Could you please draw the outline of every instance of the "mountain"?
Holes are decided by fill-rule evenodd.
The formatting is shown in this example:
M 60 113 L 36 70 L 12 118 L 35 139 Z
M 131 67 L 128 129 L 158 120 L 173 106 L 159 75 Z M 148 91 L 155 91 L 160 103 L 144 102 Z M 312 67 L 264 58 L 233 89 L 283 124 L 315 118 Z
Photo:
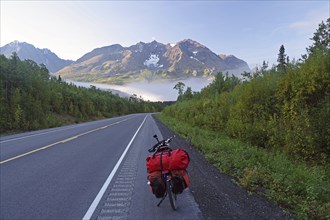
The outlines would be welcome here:
M 218 55 L 203 45 L 190 39 L 186 39 L 173 45 L 169 44 L 164 44 L 154 41 L 147 43 L 140 42 L 129 47 L 124 47 L 118 44 L 108 46 L 96 49 L 86 54 L 70 65 L 65 67 L 56 73 L 64 78 L 80 81 L 85 81 L 107 83 L 123 83 L 138 80 L 173 79 L 183 79 L 193 77 L 210 77 L 220 71 L 239 76 L 245 71 L 251 71 L 246 62 L 231 55 Z
M 4 55 L 8 58 L 13 54 L 11 53 L 16 52 L 18 56 L 21 60 L 23 60 L 27 59 L 32 60 L 38 64 L 44 64 L 51 73 L 54 73 L 58 71 L 64 67 L 73 63 L 73 61 L 60 59 L 56 54 L 52 52 L 48 49 L 40 49 L 30 44 L 23 42 L 14 41 L 0 48 L 0 54 Z

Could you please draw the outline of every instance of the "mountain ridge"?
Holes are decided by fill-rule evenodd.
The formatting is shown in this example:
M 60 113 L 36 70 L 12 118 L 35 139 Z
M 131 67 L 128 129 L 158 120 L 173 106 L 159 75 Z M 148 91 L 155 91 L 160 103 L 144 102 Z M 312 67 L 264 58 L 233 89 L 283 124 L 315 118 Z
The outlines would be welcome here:
M 61 59 L 48 48 L 40 49 L 31 44 L 24 42 L 14 41 L 0 48 L 0 54 L 10 57 L 15 51 L 20 59 L 29 59 L 39 64 L 43 64 L 48 68 L 50 72 L 67 79 L 79 81 L 116 84 L 123 84 L 127 82 L 137 81 L 170 80 L 187 79 L 193 77 L 212 77 L 218 72 L 226 72 L 238 76 L 245 71 L 251 71 L 247 63 L 233 55 L 229 55 L 217 54 L 204 45 L 191 39 L 185 39 L 173 44 L 169 43 L 165 44 L 155 41 L 147 43 L 141 41 L 133 45 L 125 47 L 119 44 L 115 44 L 96 48 L 85 54 L 75 61 Z
M 104 83 L 125 83 L 130 81 L 143 80 L 151 81 L 157 79 L 179 79 L 193 77 L 209 77 L 213 76 L 218 72 L 227 72 L 238 76 L 245 71 L 250 71 L 248 64 L 243 60 L 239 59 L 233 55 L 223 56 L 218 55 L 205 46 L 196 41 L 189 39 L 185 39 L 178 42 L 174 45 L 161 43 L 154 40 L 150 43 L 138 42 L 137 44 L 126 47 L 117 44 L 96 48 L 90 52 L 85 54 L 75 62 L 59 71 L 57 74 L 70 79 L 80 81 L 88 81 Z
M 16 40 L 12 42 L 7 44 L 0 48 L 0 54 L 2 54 L 8 58 L 15 52 L 16 52 L 18 56 L 21 60 L 25 60 L 27 59 L 32 60 L 38 64 L 44 64 L 50 72 L 51 73 L 55 73 L 64 67 L 71 64 L 74 61 L 70 60 L 65 60 L 60 58 L 54 53 L 49 49 L 45 48 L 41 49 L 37 48 L 33 45 L 25 42 L 20 42 Z

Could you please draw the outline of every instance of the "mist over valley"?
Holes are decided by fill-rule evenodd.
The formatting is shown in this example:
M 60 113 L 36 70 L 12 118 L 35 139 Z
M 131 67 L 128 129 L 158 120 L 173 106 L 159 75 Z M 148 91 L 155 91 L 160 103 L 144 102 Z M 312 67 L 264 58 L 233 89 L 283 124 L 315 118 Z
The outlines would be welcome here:
M 86 82 L 81 82 L 70 80 L 64 80 L 68 83 L 72 83 L 78 86 L 88 88 L 94 86 L 99 89 L 103 90 L 110 91 L 114 94 L 117 94 L 122 97 L 129 97 L 135 94 L 139 97 L 141 97 L 146 101 L 176 101 L 178 96 L 178 91 L 173 88 L 179 81 L 163 82 L 138 82 L 128 83 L 124 85 L 115 85 L 98 83 Z M 212 79 L 200 78 L 189 78 L 191 79 L 179 80 L 185 84 L 185 89 L 190 86 L 193 92 L 198 92 L 212 82 Z

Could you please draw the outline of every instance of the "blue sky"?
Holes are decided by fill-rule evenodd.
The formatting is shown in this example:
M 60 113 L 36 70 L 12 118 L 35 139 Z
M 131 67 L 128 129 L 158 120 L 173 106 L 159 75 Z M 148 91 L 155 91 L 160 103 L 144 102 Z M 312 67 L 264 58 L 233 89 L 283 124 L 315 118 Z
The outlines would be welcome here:
M 48 48 L 62 58 L 75 60 L 96 48 L 117 43 L 127 47 L 140 41 L 147 42 L 154 40 L 164 43 L 174 43 L 189 38 L 199 42 L 218 54 L 232 54 L 246 61 L 252 69 L 264 60 L 271 64 L 276 62 L 278 52 L 282 43 L 285 47 L 287 55 L 291 58 L 299 58 L 306 52 L 305 48 L 312 44 L 310 39 L 321 21 L 325 21 L 329 16 L 330 5 L 329 1 L 15 1 L 1 0 L 1 46 L 16 40 L 30 43 L 39 48 Z

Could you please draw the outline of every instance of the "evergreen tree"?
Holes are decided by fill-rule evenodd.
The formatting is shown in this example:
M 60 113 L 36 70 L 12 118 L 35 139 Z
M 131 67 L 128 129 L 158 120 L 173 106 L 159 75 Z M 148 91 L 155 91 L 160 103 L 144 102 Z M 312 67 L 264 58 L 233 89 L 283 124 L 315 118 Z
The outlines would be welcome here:
M 182 97 L 182 99 L 187 100 L 192 98 L 193 97 L 193 93 L 191 87 L 187 87 L 187 88 Z
M 312 41 L 313 39 L 313 45 L 308 48 L 307 51 L 312 54 L 315 49 L 330 49 L 330 18 L 328 18 L 325 24 L 323 21 L 322 21 L 318 28 L 311 39 Z
M 264 74 L 266 71 L 268 67 L 268 61 L 267 63 L 264 59 L 261 69 L 262 74 Z
M 287 60 L 285 52 L 285 48 L 284 45 L 280 45 L 282 46 L 280 47 L 277 61 L 278 61 L 277 69 L 281 72 L 285 72 L 287 64 Z

